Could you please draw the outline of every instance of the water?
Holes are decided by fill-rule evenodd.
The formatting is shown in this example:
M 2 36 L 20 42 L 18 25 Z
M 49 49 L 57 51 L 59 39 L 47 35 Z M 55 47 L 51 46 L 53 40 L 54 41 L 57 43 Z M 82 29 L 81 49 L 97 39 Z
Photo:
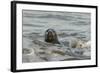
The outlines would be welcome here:
M 91 35 L 91 33 L 90 29 L 91 30 L 90 26 L 91 28 L 91 22 L 90 24 L 91 19 L 89 18 L 91 18 L 91 14 L 89 13 L 70 12 L 64 12 L 48 11 L 43 11 L 27 10 L 23 10 L 23 35 L 22 33 L 23 37 L 23 49 L 25 52 L 25 49 L 30 49 L 30 50 L 32 49 L 34 53 L 29 56 L 29 54 L 27 57 L 27 54 L 23 53 L 22 59 L 23 57 L 23 62 L 36 62 L 47 61 L 51 61 L 66 60 L 66 58 L 66 57 L 70 59 L 67 59 L 68 60 L 74 60 L 81 59 L 78 57 L 83 57 L 85 56 L 83 55 L 87 55 L 84 57 L 88 57 L 89 57 L 88 59 L 90 59 L 90 51 L 90 50 L 85 49 L 85 54 L 81 54 L 81 51 L 83 51 L 83 49 L 80 51 L 75 53 L 75 50 L 78 50 L 76 49 L 73 50 L 71 47 L 72 54 L 74 52 L 76 56 L 74 58 L 70 52 L 70 50 L 68 53 L 68 50 L 65 46 L 68 45 L 66 43 L 66 42 L 73 39 L 73 38 L 76 39 L 80 39 L 86 42 L 90 40 L 91 38 L 90 33 Z M 50 56 L 42 58 L 42 60 L 40 56 L 36 54 L 38 50 L 40 51 L 41 49 L 37 49 L 39 48 L 43 47 L 42 45 L 45 44 L 43 45 L 47 45 L 44 41 L 44 37 L 45 37 L 44 35 L 46 30 L 48 29 L 51 28 L 55 30 L 58 36 L 59 41 L 64 45 L 63 47 L 64 47 L 63 49 L 63 53 L 68 54 L 63 56 L 59 55 L 58 57 L 58 55 L 52 58 L 52 57 L 49 53 Z M 52 45 L 50 46 L 53 47 L 54 47 L 53 50 L 58 48 L 60 47 L 58 47 L 60 45 Z M 45 53 L 47 53 L 47 52 L 52 50 L 50 49 L 47 48 L 50 48 L 50 47 L 45 47 L 48 49 L 47 51 L 45 51 Z M 34 43 L 34 41 L 41 41 L 38 43 Z M 46 55 L 49 55 L 44 53 L 44 57 Z M 37 44 L 41 43 L 43 44 L 41 45 L 42 44 L 39 45 Z M 82 59 L 86 59 L 88 58 L 84 58 Z M 65 48 L 67 50 L 64 50 L 64 49 Z M 44 51 L 42 51 L 42 53 L 44 52 Z M 62 48 L 62 47 L 61 47 L 59 48 Z M 36 49 L 34 49 L 35 47 Z M 65 51 L 67 51 L 66 53 Z M 54 53 L 53 57 L 54 55 L 55 55 Z M 63 46 L 61 45 L 60 46 Z M 35 59 L 37 60 L 34 60 Z

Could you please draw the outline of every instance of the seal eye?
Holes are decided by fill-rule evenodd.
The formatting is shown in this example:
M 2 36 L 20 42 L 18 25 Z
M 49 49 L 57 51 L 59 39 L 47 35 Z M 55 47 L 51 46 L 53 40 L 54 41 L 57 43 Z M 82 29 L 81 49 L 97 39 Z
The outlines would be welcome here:
M 56 44 L 54 43 L 59 43 L 58 40 L 56 33 L 53 29 L 48 29 L 45 33 L 45 42 L 53 43 Z

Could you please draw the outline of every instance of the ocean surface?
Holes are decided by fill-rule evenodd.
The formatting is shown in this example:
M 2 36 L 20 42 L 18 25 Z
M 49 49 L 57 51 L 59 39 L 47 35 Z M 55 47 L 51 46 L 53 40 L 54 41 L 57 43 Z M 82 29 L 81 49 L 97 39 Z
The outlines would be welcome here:
M 91 14 L 89 13 L 69 12 L 65 12 L 49 11 L 45 11 L 27 10 L 23 10 L 22 15 L 23 13 L 23 18 L 22 22 L 23 30 L 22 28 L 23 33 L 22 36 L 23 40 L 22 57 L 22 61 L 23 63 L 36 62 L 54 61 L 61 61 L 78 60 L 83 60 L 90 59 L 91 57 L 90 51 L 91 52 L 90 48 L 71 48 L 69 45 L 71 40 L 76 39 L 78 41 L 77 39 L 81 40 L 85 42 L 90 41 L 91 39 Z M 44 40 L 45 36 L 45 31 L 50 28 L 51 28 L 55 30 L 57 34 L 58 38 L 58 39 L 61 43 L 60 45 L 58 44 L 52 44 L 46 43 Z

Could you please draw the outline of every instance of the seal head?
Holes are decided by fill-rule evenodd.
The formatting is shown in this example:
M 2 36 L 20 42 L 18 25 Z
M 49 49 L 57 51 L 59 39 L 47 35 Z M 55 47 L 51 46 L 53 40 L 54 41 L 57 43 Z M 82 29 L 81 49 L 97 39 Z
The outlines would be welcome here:
M 48 29 L 47 31 L 46 29 L 45 36 L 45 42 L 56 44 L 60 44 L 58 40 L 56 32 L 55 33 L 54 29 Z

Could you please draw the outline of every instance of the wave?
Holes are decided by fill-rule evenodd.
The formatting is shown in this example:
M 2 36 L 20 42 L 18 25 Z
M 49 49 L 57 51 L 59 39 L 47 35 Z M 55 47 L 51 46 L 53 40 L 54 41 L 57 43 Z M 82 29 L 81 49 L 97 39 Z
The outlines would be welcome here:
M 31 50 L 31 49 L 34 50 L 34 57 L 33 58 L 28 58 L 29 57 L 29 55 L 31 56 L 33 56 L 33 54 L 29 54 L 28 57 L 27 57 L 27 53 L 30 53 L 29 49 L 28 50 L 27 49 L 24 50 L 23 48 L 24 52 L 23 53 L 24 55 L 26 55 L 26 58 L 28 58 L 29 61 L 30 63 L 30 60 L 34 59 L 35 60 L 35 58 L 37 59 L 37 58 L 40 58 L 38 59 L 38 62 L 43 60 L 43 61 L 69 61 L 69 60 L 86 60 L 92 58 L 90 57 L 90 51 L 86 49 L 79 49 L 79 48 L 71 48 L 67 46 L 62 46 L 61 44 L 60 45 L 59 44 L 50 44 L 50 43 L 42 42 L 42 41 L 35 40 L 33 41 L 34 47 L 30 49 Z M 88 52 L 88 55 L 86 53 Z M 33 60 L 32 62 L 34 62 Z M 25 56 L 24 57 L 25 58 Z M 25 59 L 24 60 L 25 61 Z
M 23 26 L 30 27 L 45 27 L 43 25 L 35 24 L 23 24 Z

